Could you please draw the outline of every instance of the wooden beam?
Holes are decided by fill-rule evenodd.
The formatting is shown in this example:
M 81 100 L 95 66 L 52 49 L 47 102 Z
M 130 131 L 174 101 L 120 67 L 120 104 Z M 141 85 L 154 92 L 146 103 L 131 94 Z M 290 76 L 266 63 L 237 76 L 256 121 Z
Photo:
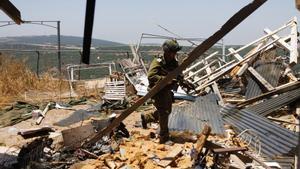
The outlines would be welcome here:
M 259 82 L 260 86 L 262 86 L 268 91 L 274 90 L 274 87 L 266 80 L 265 79 L 265 78 L 260 75 L 253 67 L 249 67 L 248 70 L 256 80 L 255 81 Z
M 208 56 L 202 60 L 196 63 L 189 67 L 185 70 L 183 72 L 184 76 L 186 74 L 193 69 L 202 64 L 204 64 L 204 61 L 206 61 L 210 59 L 217 54 L 218 54 L 218 51 L 217 51 L 213 53 Z
M 21 14 L 19 10 L 8 0 L 0 0 L 0 9 L 2 9 L 15 23 L 19 25 L 19 24 L 23 23 L 22 19 L 21 18 Z
M 275 34 L 280 31 L 292 25 L 292 21 L 290 21 L 281 27 L 275 30 L 271 33 L 260 38 L 255 40 L 256 41 L 251 42 L 244 46 L 236 50 L 236 52 L 239 52 L 257 43 L 261 41 L 263 41 L 267 39 L 274 34 Z M 229 52 L 231 53 L 229 53 L 226 55 L 227 57 L 233 54 L 234 53 Z
M 243 102 L 238 104 L 237 105 L 238 108 L 241 108 L 245 106 L 260 100 L 264 98 L 269 97 L 276 94 L 280 94 L 288 91 L 293 90 L 300 87 L 300 82 L 298 81 L 293 81 L 295 82 L 291 82 L 287 84 L 276 87 L 275 88 L 275 89 L 269 92 L 265 93 L 264 93 L 261 95 L 254 97 Z
M 236 63 L 227 68 L 226 69 L 219 72 L 210 77 L 211 78 L 200 86 L 196 88 L 196 91 L 198 91 L 208 86 L 214 81 L 223 76 L 229 72 L 234 68 L 237 66 L 242 64 L 248 61 L 251 57 L 255 55 L 262 50 L 266 49 L 267 48 L 275 42 L 276 40 L 273 41 L 267 44 L 263 47 L 261 48 L 256 52 L 248 56 L 244 56 L 246 57 L 242 59 L 244 60 L 239 61 Z M 195 83 L 194 81 L 193 83 Z
M 94 137 L 89 140 L 82 145 L 85 146 L 92 144 L 96 142 L 100 139 L 106 134 L 112 131 L 116 127 L 128 116 L 140 106 L 156 94 L 185 69 L 199 57 L 203 54 L 216 43 L 224 37 L 228 33 L 238 25 L 251 14 L 268 0 L 255 0 L 244 7 L 234 15 L 215 33 L 204 41 L 191 52 L 188 55 L 188 57 L 181 65 L 171 72 L 148 92 L 144 97 L 140 98 L 137 102 L 127 109 L 121 113 L 121 115 L 116 118 L 110 125 L 101 131 Z
M 290 47 L 291 45 L 290 54 L 290 64 L 293 63 L 297 64 L 298 62 L 298 50 L 297 46 L 298 42 L 298 36 L 297 23 L 297 19 L 295 16 L 292 21 L 291 30 L 291 40 L 290 45 L 291 43 Z
M 245 151 L 249 150 L 245 147 L 233 147 L 229 148 L 217 148 L 211 150 L 213 151 L 211 152 L 220 154 L 227 153 L 235 153 L 241 151 Z
M 273 90 L 274 88 L 269 82 L 264 79 L 264 77 L 263 77 L 252 67 L 248 67 L 248 70 L 251 74 L 256 80 L 259 84 L 269 91 Z M 237 54 L 233 48 L 232 48 L 227 49 L 231 52 L 234 52 L 234 56 L 240 61 L 244 59 L 238 54 Z M 254 52 L 249 53 L 249 54 L 254 53 L 257 51 L 257 50 Z
M 212 62 L 208 63 L 207 61 L 205 62 L 204 63 L 205 66 L 200 69 L 199 69 L 191 74 L 187 77 L 184 79 L 188 79 L 194 76 L 203 71 L 207 69 L 207 67 L 208 67 L 217 62 L 217 60 L 213 60 Z
M 217 83 L 214 81 L 212 84 L 212 88 L 214 93 L 216 94 L 219 99 L 218 103 L 220 104 L 218 105 L 224 105 L 224 100 L 223 102 L 222 96 L 218 87 Z M 209 76 L 212 72 L 212 71 L 209 65 L 206 67 L 206 71 Z M 206 60 L 204 63 L 207 64 L 208 64 Z
M 235 62 L 237 61 L 233 60 L 229 62 L 218 68 L 213 72 L 209 75 L 205 75 L 198 79 L 194 79 L 196 80 L 191 83 L 194 84 L 204 79 L 210 77 L 208 76 L 212 76 L 220 71 L 225 68 L 230 66 L 231 65 Z
M 287 43 L 286 43 L 284 39 L 280 38 L 278 35 L 274 34 L 270 37 L 273 39 L 279 39 L 276 43 L 281 46 L 285 48 L 285 49 L 290 51 L 291 50 L 291 46 Z M 265 27 L 264 32 L 267 34 L 273 33 L 272 32 L 270 29 L 266 28 Z

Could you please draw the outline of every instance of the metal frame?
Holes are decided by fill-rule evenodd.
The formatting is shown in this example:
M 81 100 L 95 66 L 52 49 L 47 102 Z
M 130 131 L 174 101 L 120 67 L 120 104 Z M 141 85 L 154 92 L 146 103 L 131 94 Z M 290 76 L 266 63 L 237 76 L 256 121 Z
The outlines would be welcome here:
M 57 31 L 57 46 L 58 62 L 58 67 L 60 75 L 61 75 L 61 44 L 60 35 L 61 37 L 60 32 L 60 22 L 62 21 L 23 21 L 22 24 L 27 24 L 40 25 L 56 29 Z M 1 23 L 0 27 L 10 26 L 12 25 L 16 25 L 16 23 L 12 21 L 0 21 L 0 25 Z M 56 23 L 56 26 L 51 25 L 49 24 L 45 24 L 47 23 Z M 5 24 L 1 24 L 2 23 L 7 23 Z
M 182 41 L 186 41 L 190 43 L 191 43 L 192 46 L 196 46 L 199 44 L 194 43 L 194 41 L 198 42 L 202 42 L 205 41 L 205 38 L 190 38 L 178 37 L 178 35 L 176 35 L 177 37 L 168 36 L 162 35 L 153 34 L 149 33 L 142 33 L 138 43 L 136 47 L 136 52 L 139 52 L 141 44 L 143 39 L 174 39 Z M 222 47 L 222 57 L 224 61 L 225 53 L 225 48 L 224 39 L 221 39 L 221 41 L 216 43 L 216 45 L 221 45 Z

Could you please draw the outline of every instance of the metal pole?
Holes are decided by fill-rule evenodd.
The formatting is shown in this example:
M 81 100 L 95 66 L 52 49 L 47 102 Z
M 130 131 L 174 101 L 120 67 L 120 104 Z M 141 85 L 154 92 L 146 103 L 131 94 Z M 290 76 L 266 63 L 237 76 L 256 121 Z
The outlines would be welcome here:
M 36 73 L 39 78 L 39 66 L 40 56 L 40 52 L 38 51 L 36 51 L 37 55 L 37 62 Z
M 87 0 L 86 7 L 85 23 L 84 30 L 83 46 L 82 59 L 81 57 L 82 62 L 86 64 L 90 64 L 90 50 L 92 38 L 93 27 L 94 19 L 94 14 L 96 2 L 96 0 Z
M 57 36 L 58 50 L 58 64 L 59 74 L 61 77 L 61 49 L 60 34 L 60 21 L 57 21 Z
M 222 40 L 222 58 L 225 62 L 226 61 L 225 58 L 226 60 L 225 55 L 226 55 L 225 52 L 225 46 L 224 37 Z
M 81 68 L 82 60 L 81 58 L 80 60 L 79 66 L 80 64 L 78 71 L 78 80 L 81 80 L 81 70 L 80 72 Z M 83 54 L 80 50 L 79 52 L 82 59 L 83 55 Z

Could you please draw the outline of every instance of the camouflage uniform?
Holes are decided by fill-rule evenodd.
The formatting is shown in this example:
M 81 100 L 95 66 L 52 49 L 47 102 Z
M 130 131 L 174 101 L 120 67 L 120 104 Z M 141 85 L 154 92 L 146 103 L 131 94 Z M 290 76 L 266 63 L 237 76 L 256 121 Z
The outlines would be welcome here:
M 152 98 L 154 101 L 154 106 L 156 107 L 156 111 L 152 113 L 146 114 L 144 116 L 145 120 L 147 123 L 151 122 L 155 122 L 159 121 L 160 129 L 160 137 L 164 140 L 168 139 L 169 135 L 168 124 L 168 117 L 172 110 L 173 94 L 174 93 L 170 90 L 177 88 L 177 83 L 174 79 L 172 84 L 168 85 L 161 90 Z M 178 67 L 178 63 L 175 59 L 167 63 L 166 62 L 163 56 L 157 56 L 152 62 L 149 69 L 148 74 L 149 88 L 151 88 L 167 75 L 167 74 L 173 70 Z

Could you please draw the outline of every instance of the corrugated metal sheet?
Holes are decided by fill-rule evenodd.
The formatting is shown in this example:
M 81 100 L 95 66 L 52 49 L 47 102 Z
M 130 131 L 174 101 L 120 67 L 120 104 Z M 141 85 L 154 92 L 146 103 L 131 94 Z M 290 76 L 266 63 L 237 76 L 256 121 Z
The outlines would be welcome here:
M 174 106 L 172 112 L 169 117 L 169 129 L 172 130 L 182 131 L 183 130 L 188 130 L 197 133 L 199 133 L 202 129 L 205 124 L 209 124 L 212 128 L 212 133 L 219 134 L 224 134 L 224 129 L 222 117 L 220 113 L 220 107 L 217 103 L 217 96 L 214 94 L 210 94 L 202 97 L 197 97 L 195 101 L 187 105 L 181 106 Z
M 247 83 L 246 91 L 245 95 L 246 99 L 249 99 L 259 95 L 263 92 L 262 91 L 259 86 L 252 78 L 253 77 L 247 77 L 248 85 Z
M 259 137 L 262 147 L 261 151 L 263 155 L 270 158 L 280 157 L 285 157 L 290 155 L 294 155 L 298 142 L 298 136 L 297 134 L 270 121 L 264 117 L 258 115 L 252 112 L 244 110 L 239 110 L 228 107 L 225 107 L 220 110 L 223 114 L 223 118 L 225 122 L 235 127 L 239 133 L 247 129 L 253 129 Z M 252 142 L 251 146 L 254 147 L 254 142 Z
M 273 160 L 275 161 L 280 165 L 282 169 L 292 169 L 295 163 L 295 157 L 293 156 L 294 157 L 289 157 L 277 158 Z
M 300 89 L 296 89 L 285 93 L 273 98 L 266 100 L 265 101 L 255 105 L 247 107 L 245 110 L 247 110 L 263 116 L 266 116 L 271 113 L 275 110 L 280 108 L 293 102 L 300 98 Z
M 253 66 L 256 71 L 267 81 L 274 87 L 276 87 L 278 84 L 278 79 L 279 81 L 281 70 L 282 72 L 284 68 L 282 64 L 277 62 L 271 62 L 257 61 Z M 248 99 L 259 95 L 263 92 L 262 91 L 259 86 L 252 78 L 253 77 L 248 77 L 247 80 L 248 80 L 248 84 L 246 90 L 246 95 L 245 93 L 246 99 Z

